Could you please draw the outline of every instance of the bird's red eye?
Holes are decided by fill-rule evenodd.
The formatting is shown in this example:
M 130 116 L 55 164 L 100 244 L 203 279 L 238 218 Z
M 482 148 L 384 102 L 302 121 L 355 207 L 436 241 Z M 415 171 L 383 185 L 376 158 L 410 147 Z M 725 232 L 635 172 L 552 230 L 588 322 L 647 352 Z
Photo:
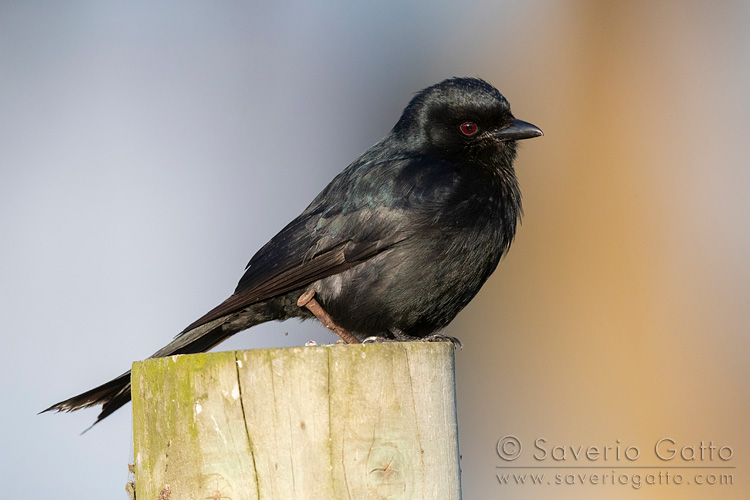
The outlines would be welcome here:
M 476 123 L 466 121 L 468 122 L 465 122 L 460 125 L 460 129 L 463 134 L 469 136 L 474 135 L 478 130 Z

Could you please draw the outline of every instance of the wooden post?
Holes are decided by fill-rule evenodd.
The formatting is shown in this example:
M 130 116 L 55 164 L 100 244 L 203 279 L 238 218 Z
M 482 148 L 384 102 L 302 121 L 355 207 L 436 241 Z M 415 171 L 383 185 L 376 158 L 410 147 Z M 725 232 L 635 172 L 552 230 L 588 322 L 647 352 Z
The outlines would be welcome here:
M 258 499 L 281 500 L 312 499 L 399 499 L 460 500 L 460 478 L 455 397 L 453 345 L 445 342 L 425 343 L 415 342 L 283 348 L 177 356 L 134 363 L 132 375 L 136 490 L 138 500 L 167 499 Z

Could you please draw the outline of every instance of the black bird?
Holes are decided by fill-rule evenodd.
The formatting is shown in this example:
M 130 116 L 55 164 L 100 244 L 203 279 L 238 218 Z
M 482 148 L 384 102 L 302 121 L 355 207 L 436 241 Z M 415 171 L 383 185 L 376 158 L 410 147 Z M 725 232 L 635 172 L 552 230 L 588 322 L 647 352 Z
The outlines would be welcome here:
M 476 78 L 450 78 L 416 93 L 391 131 L 332 180 L 310 205 L 253 256 L 233 295 L 186 328 L 174 340 L 151 356 L 156 357 L 207 351 L 237 332 L 267 321 L 317 317 L 335 328 L 349 343 L 371 338 L 401 340 L 440 340 L 438 333 L 468 304 L 495 269 L 512 242 L 521 213 L 521 195 L 513 167 L 518 140 L 542 136 L 541 129 L 513 117 L 508 101 L 491 84 Z M 96 424 L 131 399 L 130 371 L 109 382 L 44 410 L 71 411 L 102 404 Z

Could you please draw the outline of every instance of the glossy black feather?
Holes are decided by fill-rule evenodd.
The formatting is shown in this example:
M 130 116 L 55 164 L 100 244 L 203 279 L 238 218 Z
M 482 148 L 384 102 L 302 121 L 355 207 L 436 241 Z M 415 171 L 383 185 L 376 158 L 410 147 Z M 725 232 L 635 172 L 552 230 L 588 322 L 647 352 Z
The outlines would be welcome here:
M 451 78 L 418 93 L 411 101 L 390 133 L 334 178 L 309 206 L 253 256 L 233 295 L 186 328 L 171 342 L 151 357 L 206 351 L 235 333 L 265 321 L 312 316 L 295 302 L 307 290 L 314 289 L 317 300 L 337 323 L 361 339 L 372 336 L 420 339 L 443 329 L 478 292 L 512 242 L 521 212 L 521 197 L 513 168 L 517 140 L 541 135 L 541 130 L 512 116 L 508 102 L 494 87 L 476 78 Z M 97 422 L 130 400 L 129 373 L 45 410 L 70 411 L 98 404 L 104 405 Z

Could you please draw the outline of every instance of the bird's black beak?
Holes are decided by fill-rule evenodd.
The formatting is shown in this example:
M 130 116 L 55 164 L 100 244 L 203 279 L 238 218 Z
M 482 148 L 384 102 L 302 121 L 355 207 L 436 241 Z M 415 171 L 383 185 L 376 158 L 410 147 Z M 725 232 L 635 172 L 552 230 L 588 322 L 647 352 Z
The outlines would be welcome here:
M 503 141 L 519 140 L 543 136 L 544 134 L 539 128 L 532 124 L 518 119 L 513 119 L 510 126 L 497 131 L 494 135 L 500 140 Z

